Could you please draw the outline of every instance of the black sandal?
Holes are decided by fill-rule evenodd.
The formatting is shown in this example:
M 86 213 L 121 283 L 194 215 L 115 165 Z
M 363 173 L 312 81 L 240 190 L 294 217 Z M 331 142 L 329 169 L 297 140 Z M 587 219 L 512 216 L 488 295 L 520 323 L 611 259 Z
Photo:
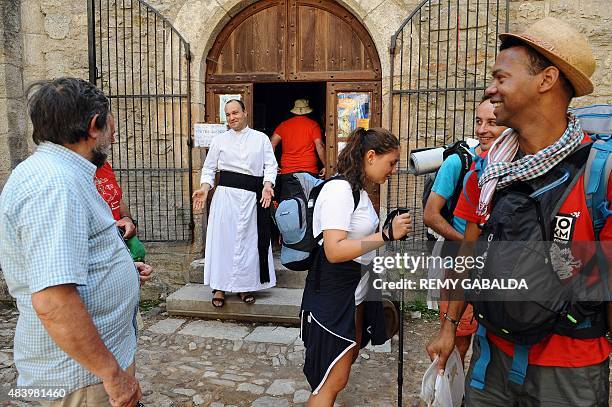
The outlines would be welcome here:
M 214 308 L 220 308 L 224 306 L 225 299 L 224 297 L 222 298 L 214 297 L 214 295 L 217 291 L 221 291 L 219 290 L 213 290 L 212 293 L 213 293 L 213 297 L 211 301 Z
M 251 304 L 255 303 L 255 298 L 252 293 L 237 293 L 238 297 L 245 303 L 247 304 Z

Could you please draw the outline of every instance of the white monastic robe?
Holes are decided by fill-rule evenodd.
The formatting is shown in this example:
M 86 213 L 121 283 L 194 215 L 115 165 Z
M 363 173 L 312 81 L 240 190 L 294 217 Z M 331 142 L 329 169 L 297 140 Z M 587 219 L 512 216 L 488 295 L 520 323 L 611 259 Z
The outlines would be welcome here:
M 218 186 L 214 193 L 211 205 L 206 236 L 206 246 L 204 276 L 204 283 L 214 289 L 232 292 L 247 292 L 265 289 L 276 285 L 276 281 L 271 246 L 268 252 L 268 260 L 270 281 L 264 284 L 260 283 L 257 218 L 256 205 L 260 205 L 254 192 L 222 186 Z M 251 129 L 248 126 L 240 132 L 230 130 L 214 138 L 211 144 L 202 169 L 201 182 L 214 186 L 215 175 L 218 170 L 230 171 L 264 178 L 264 182 L 269 181 L 274 185 L 278 167 L 270 141 L 264 133 Z

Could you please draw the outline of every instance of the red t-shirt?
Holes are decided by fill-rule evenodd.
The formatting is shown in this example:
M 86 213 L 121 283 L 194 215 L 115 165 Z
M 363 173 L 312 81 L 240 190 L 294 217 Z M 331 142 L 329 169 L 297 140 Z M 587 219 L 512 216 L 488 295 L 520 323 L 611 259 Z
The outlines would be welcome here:
M 109 163 L 105 162 L 103 166 L 96 171 L 94 181 L 99 193 L 108 204 L 115 220 L 120 220 L 120 203 L 122 196 L 122 191 L 117 181 L 114 173 Z
M 280 135 L 282 142 L 281 169 L 280 173 L 283 174 L 306 171 L 312 173 L 317 173 L 318 171 L 314 141 L 321 138 L 321 131 L 318 124 L 313 120 L 304 116 L 296 116 L 281 123 L 273 133 Z
M 475 170 L 475 160 L 471 166 L 469 174 L 462 192 L 455 207 L 454 216 L 464 219 L 468 222 L 480 224 L 484 223 L 484 218 L 476 214 L 479 199 L 480 191 L 478 184 L 478 175 Z M 480 154 L 481 159 L 482 158 L 486 157 L 487 153 L 486 151 Z
M 531 347 L 529 351 L 529 364 L 543 366 L 572 367 L 580 367 L 598 364 L 607 359 L 612 351 L 612 346 L 605 337 L 590 339 L 578 339 L 554 334 Z M 594 241 L 593 225 L 589 214 L 584 191 L 584 176 L 582 175 L 562 205 L 557 216 L 569 221 L 569 225 L 566 230 L 571 241 Z M 465 192 L 459 199 L 454 214 L 474 223 L 483 223 L 484 219 L 476 214 L 480 190 L 478 186 L 477 174 L 473 171 L 466 182 Z M 509 356 L 513 356 L 514 344 L 488 332 L 488 337 L 491 342 Z M 612 217 L 609 217 L 600 235 L 600 241 L 612 241 Z M 589 253 L 583 248 L 583 253 L 573 253 L 576 257 L 588 259 L 592 256 L 593 252 Z M 612 201 L 612 181 L 607 188 L 608 201 Z M 589 138 L 585 137 L 582 143 L 590 142 Z

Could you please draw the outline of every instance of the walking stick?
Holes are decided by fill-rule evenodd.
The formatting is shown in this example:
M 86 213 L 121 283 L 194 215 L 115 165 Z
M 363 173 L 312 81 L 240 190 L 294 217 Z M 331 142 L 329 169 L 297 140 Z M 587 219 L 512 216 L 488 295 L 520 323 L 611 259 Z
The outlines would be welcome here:
M 402 283 L 401 296 L 400 296 L 399 329 L 398 363 L 398 375 L 397 379 L 398 387 L 398 407 L 402 407 L 403 403 L 403 356 L 404 334 L 404 288 Z M 400 270 L 400 281 L 403 281 L 404 275 L 404 270 L 402 267 Z

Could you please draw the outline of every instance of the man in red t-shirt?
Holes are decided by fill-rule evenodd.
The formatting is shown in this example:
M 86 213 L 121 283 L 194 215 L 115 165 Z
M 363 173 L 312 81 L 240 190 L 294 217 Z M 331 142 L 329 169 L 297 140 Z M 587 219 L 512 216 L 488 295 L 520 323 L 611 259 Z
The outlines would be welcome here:
M 123 236 L 126 240 L 136 235 L 137 232 L 135 224 L 128 207 L 122 199 L 122 191 L 117 181 L 113 170 L 109 163 L 105 162 L 102 167 L 98 168 L 96 172 L 94 181 L 97 189 L 102 197 L 109 206 L 112 212 L 113 217 L 117 222 L 117 226 L 125 230 Z
M 321 135 L 321 131 L 318 123 L 306 116 L 313 112 L 307 99 L 297 99 L 294 103 L 294 107 L 290 112 L 294 114 L 292 118 L 284 121 L 276 128 L 270 140 L 274 150 L 282 141 L 282 151 L 280 163 L 280 172 L 281 176 L 277 179 L 277 183 L 281 189 L 279 199 L 282 200 L 283 193 L 282 188 L 283 181 L 287 178 L 285 175 L 297 172 L 308 172 L 315 176 L 324 176 L 326 163 L 325 150 Z M 318 169 L 317 156 L 324 166 L 319 173 Z
M 493 69 L 493 81 L 486 91 L 495 107 L 496 122 L 514 129 L 503 134 L 489 152 L 489 162 L 482 176 L 480 189 L 476 173 L 472 172 L 466 183 L 465 192 L 459 200 L 454 214 L 468 220 L 464 237 L 465 242 L 474 242 L 480 233 L 479 227 L 495 209 L 492 198 L 496 191 L 520 180 L 531 180 L 544 175 L 563 158 L 590 140 L 584 136 L 576 119 L 566 114 L 571 98 L 592 93 L 593 85 L 589 78 L 595 69 L 595 62 L 584 36 L 562 21 L 548 17 L 529 27 L 523 35 L 502 34 L 500 50 Z M 530 347 L 527 354 L 528 366 L 522 385 L 508 382 L 509 374 L 514 368 L 514 344 L 487 331 L 489 360 L 483 388 L 470 386 L 476 364 L 487 357 L 477 340 L 466 382 L 465 405 L 540 405 L 563 406 L 607 406 L 609 390 L 609 357 L 612 347 L 604 335 L 586 340 L 553 333 Z M 594 241 L 595 237 L 584 190 L 584 175 L 580 175 L 562 204 L 555 218 L 555 232 L 562 217 L 570 225 L 563 235 L 570 241 Z M 456 324 L 465 307 L 465 302 L 455 301 L 449 307 L 448 316 L 441 326 L 440 333 L 426 348 L 430 356 L 439 356 L 439 368 L 443 369 L 454 344 Z M 602 242 L 612 240 L 612 218 L 608 217 L 600 236 Z M 579 264 L 592 257 L 595 249 L 591 248 L 575 254 Z M 612 202 L 612 183 L 607 188 L 608 202 Z M 545 150 L 554 154 L 538 154 Z

